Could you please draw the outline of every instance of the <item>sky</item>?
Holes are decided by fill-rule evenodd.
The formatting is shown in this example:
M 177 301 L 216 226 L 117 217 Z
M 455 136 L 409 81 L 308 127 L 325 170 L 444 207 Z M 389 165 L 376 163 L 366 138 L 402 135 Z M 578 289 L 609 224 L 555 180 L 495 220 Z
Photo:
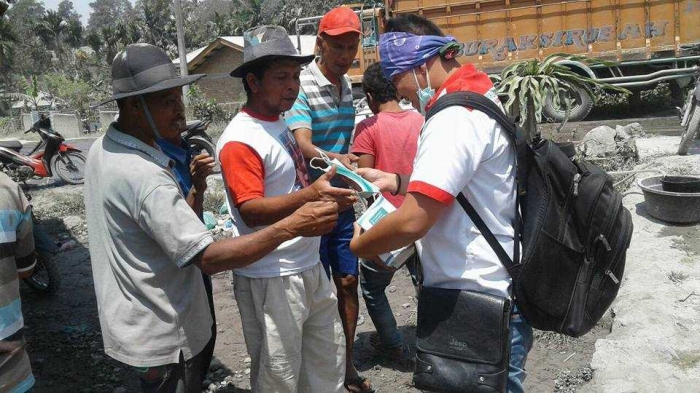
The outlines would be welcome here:
M 92 10 L 89 4 L 95 0 L 72 0 L 73 5 L 76 10 L 82 17 L 81 19 L 84 24 L 87 24 L 88 19 L 89 15 Z M 58 5 L 62 0 L 43 0 L 46 9 L 56 10 Z M 135 0 L 130 0 L 131 4 L 135 4 Z

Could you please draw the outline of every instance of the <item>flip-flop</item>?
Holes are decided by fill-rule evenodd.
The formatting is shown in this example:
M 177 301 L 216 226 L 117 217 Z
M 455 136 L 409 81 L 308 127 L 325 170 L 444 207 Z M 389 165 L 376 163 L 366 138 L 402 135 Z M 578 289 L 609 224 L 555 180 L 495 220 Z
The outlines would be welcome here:
M 362 387 L 368 379 L 359 375 L 348 380 L 347 378 L 344 383 L 344 387 L 348 392 L 367 393 L 375 393 L 375 392 L 370 383 L 370 387 L 367 389 L 363 389 Z M 352 385 L 353 389 L 349 389 Z

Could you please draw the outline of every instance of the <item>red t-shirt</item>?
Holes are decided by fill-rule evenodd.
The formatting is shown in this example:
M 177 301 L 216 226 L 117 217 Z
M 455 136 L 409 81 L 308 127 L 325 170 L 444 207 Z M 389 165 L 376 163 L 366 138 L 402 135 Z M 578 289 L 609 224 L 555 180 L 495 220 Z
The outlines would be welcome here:
M 400 112 L 381 112 L 375 116 L 364 120 L 357 125 L 355 140 L 350 151 L 355 154 L 369 154 L 375 157 L 375 168 L 386 172 L 404 174 L 410 174 L 413 169 L 413 163 L 417 149 L 417 141 L 424 121 L 423 116 L 414 111 L 407 110 Z M 402 204 L 404 197 L 400 195 L 394 196 L 389 193 L 384 193 L 384 197 L 397 207 Z

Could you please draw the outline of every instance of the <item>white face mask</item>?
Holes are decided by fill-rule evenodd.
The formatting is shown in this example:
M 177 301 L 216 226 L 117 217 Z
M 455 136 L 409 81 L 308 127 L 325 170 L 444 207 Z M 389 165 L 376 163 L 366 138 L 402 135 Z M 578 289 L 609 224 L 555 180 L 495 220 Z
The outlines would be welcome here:
M 426 78 L 428 85 L 426 88 L 422 89 L 420 87 L 415 70 L 414 68 L 412 71 L 417 87 L 418 85 L 418 89 L 416 92 L 419 100 L 420 110 L 421 114 L 426 115 L 426 107 L 428 103 L 435 95 L 435 89 L 431 88 L 429 76 Z

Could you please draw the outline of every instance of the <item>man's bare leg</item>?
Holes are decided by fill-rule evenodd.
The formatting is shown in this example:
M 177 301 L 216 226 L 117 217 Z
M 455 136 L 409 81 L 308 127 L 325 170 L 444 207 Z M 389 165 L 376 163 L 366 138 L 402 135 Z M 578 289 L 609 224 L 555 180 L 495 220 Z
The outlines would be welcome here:
M 353 358 L 353 348 L 359 312 L 358 281 L 358 277 L 348 274 L 342 276 L 333 273 L 333 279 L 337 289 L 338 295 L 338 309 L 344 332 L 346 339 L 346 369 L 345 378 L 346 388 L 352 392 L 369 392 L 373 391 L 370 381 L 361 379 L 354 365 Z

